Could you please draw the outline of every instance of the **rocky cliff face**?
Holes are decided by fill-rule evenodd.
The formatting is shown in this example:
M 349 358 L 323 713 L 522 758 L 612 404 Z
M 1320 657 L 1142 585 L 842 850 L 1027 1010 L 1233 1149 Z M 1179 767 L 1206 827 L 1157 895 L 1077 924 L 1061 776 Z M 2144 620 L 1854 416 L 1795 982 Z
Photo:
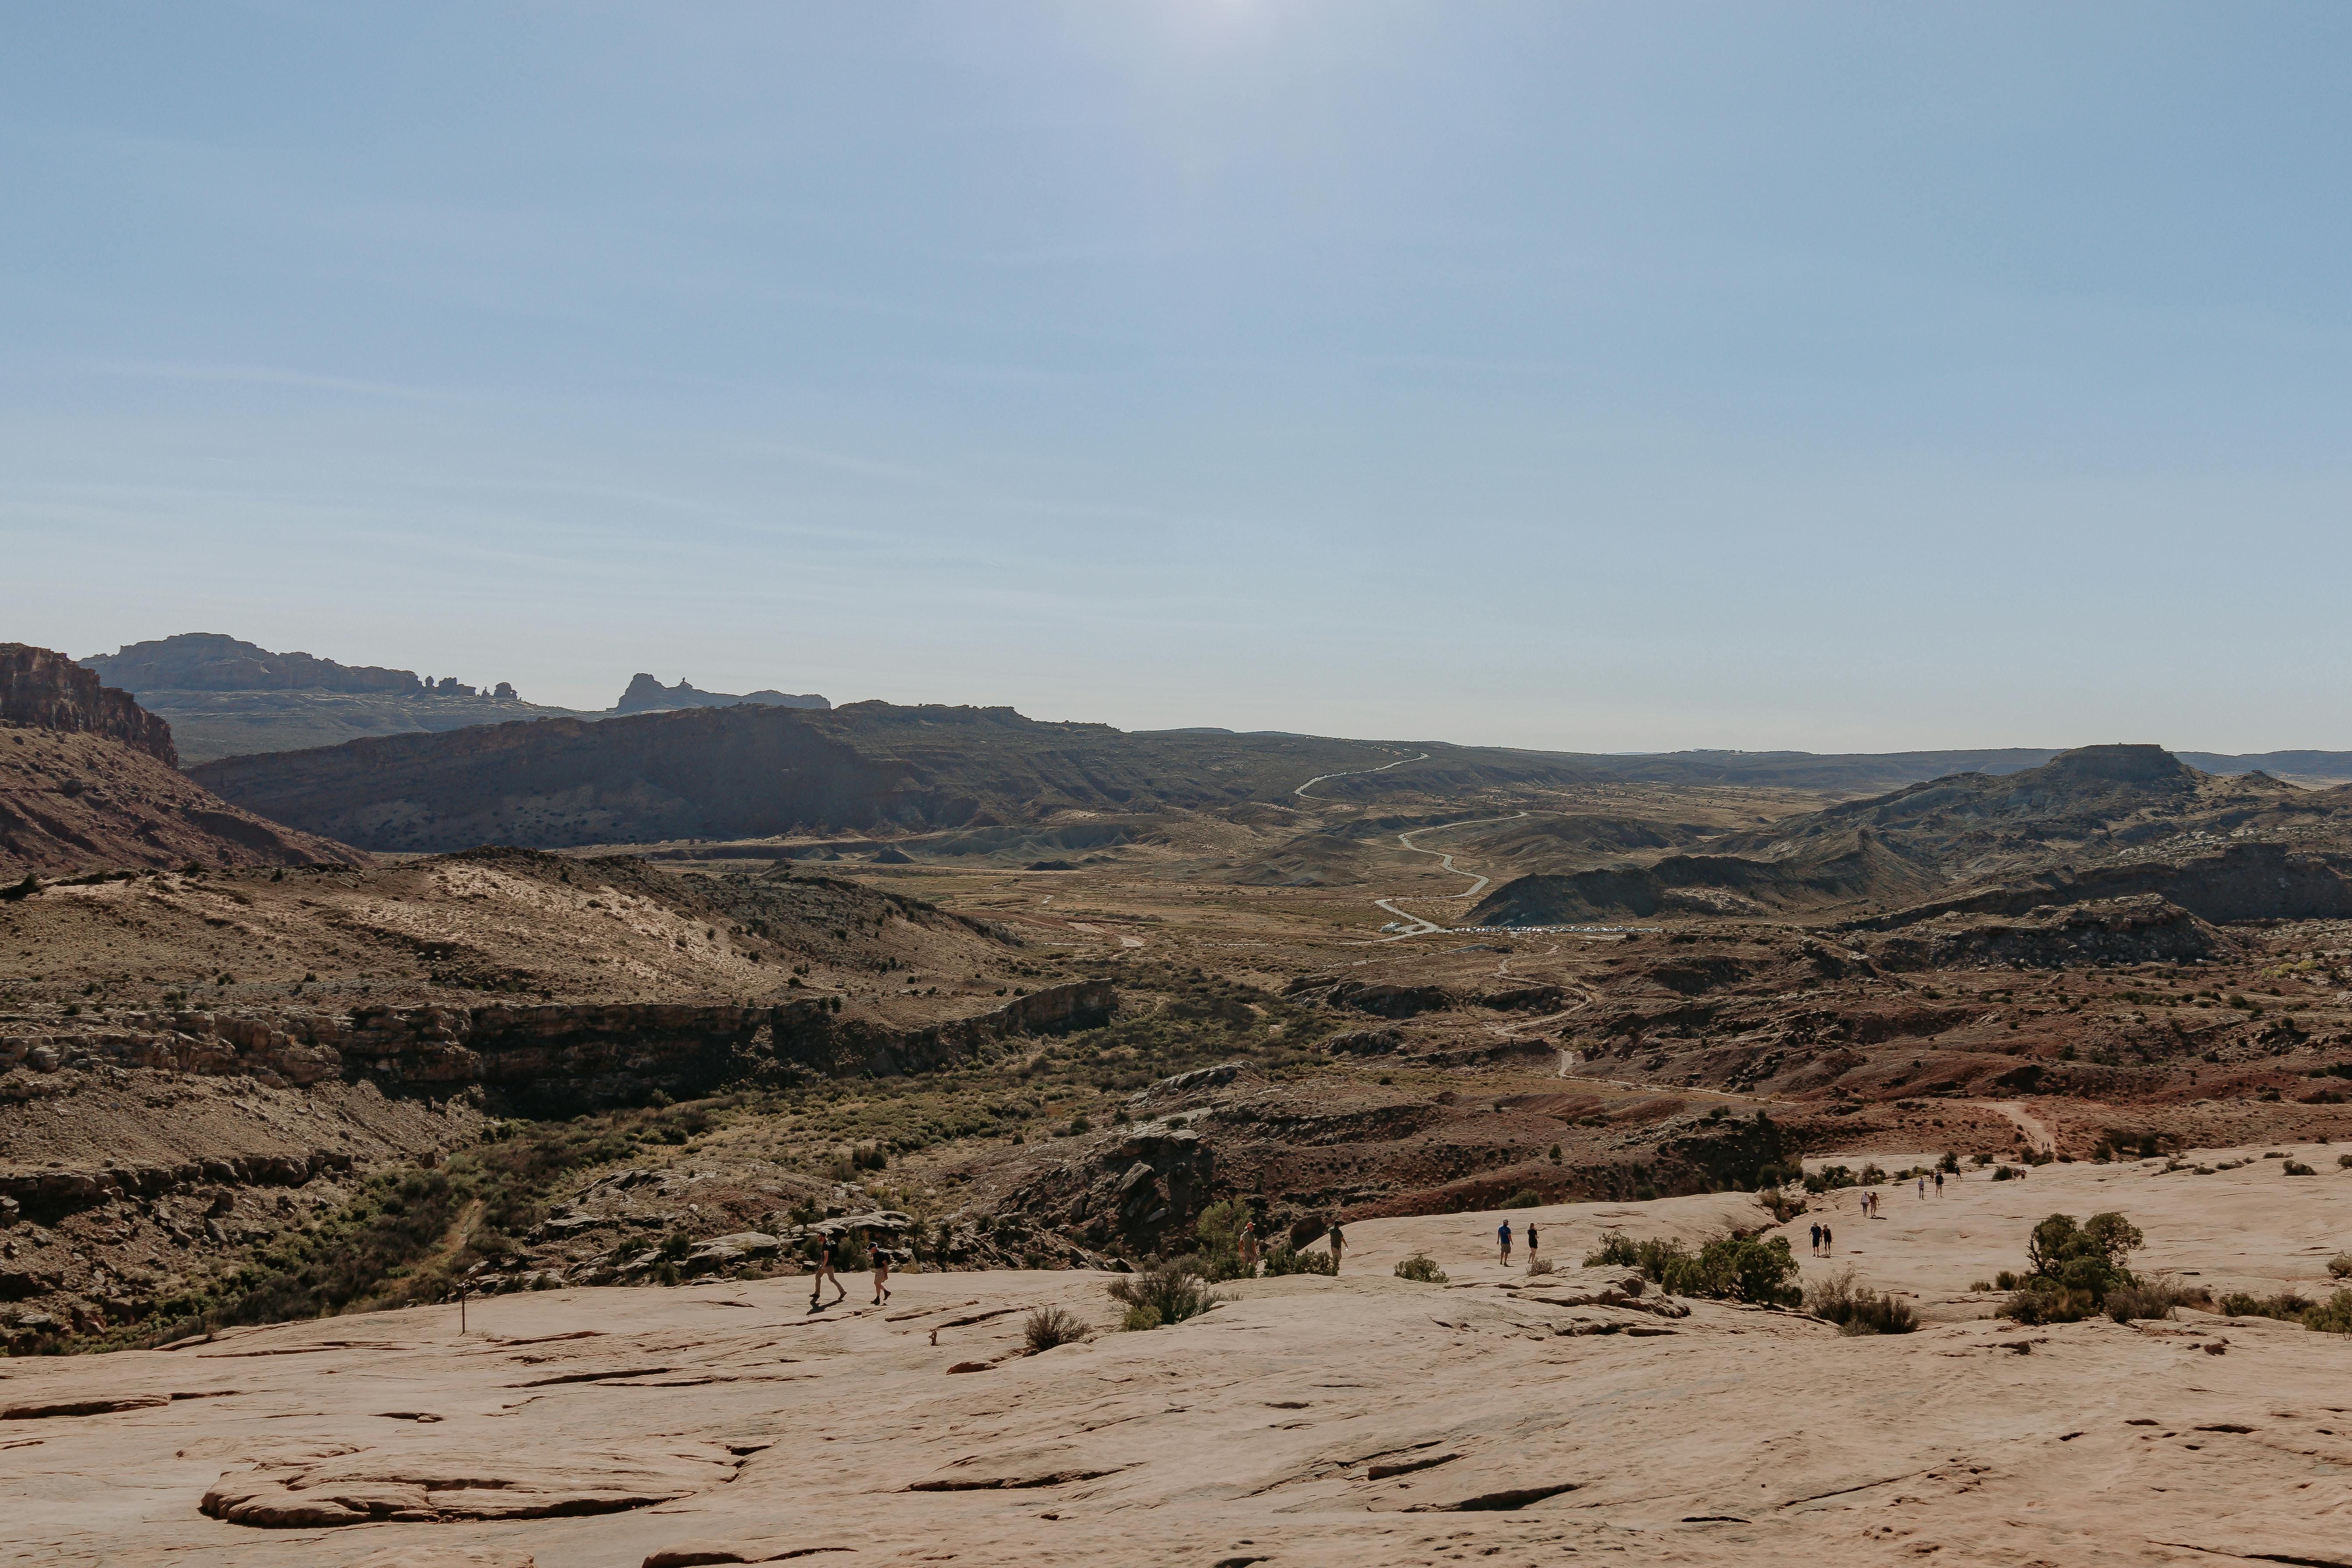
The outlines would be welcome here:
M 102 687 L 99 676 L 56 651 L 16 643 L 0 644 L 0 723 L 35 729 L 93 734 L 128 745 L 175 768 L 179 764 L 168 723 L 141 708 L 127 691 Z
M 114 1066 L 209 1076 L 243 1075 L 272 1086 L 313 1084 L 330 1079 L 373 1084 L 388 1095 L 473 1096 L 499 1110 L 561 1115 L 592 1108 L 641 1102 L 657 1090 L 678 1099 L 706 1094 L 727 1083 L 919 1072 L 980 1056 L 1013 1037 L 1092 1026 L 1107 1021 L 1118 1004 L 1110 982 L 1088 981 L 1045 990 L 976 1016 L 906 1031 L 841 1016 L 815 999 L 776 1006 L 648 1004 L 358 1009 L 348 1015 L 306 1012 L 231 1015 L 197 1011 L 128 1016 L 121 1022 L 79 1029 L 61 1021 L 0 1023 L 0 1099 L 30 1082 L 6 1074 Z

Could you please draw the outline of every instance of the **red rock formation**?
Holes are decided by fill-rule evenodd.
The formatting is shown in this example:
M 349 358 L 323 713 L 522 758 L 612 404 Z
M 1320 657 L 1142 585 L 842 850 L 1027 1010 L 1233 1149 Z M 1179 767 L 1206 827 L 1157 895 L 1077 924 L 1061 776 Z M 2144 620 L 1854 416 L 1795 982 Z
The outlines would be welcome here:
M 127 692 L 101 686 L 98 676 L 58 652 L 18 643 L 0 644 L 0 723 L 62 731 L 89 733 L 122 742 L 175 767 L 178 761 L 168 723 L 141 708 Z

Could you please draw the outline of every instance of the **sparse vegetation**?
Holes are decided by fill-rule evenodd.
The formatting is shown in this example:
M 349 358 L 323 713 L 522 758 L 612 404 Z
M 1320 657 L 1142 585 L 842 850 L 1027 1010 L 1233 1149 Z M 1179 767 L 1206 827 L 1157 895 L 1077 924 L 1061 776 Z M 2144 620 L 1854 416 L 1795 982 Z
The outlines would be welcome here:
M 1785 1237 L 1760 1240 L 1751 1235 L 1737 1234 L 1707 1241 L 1695 1256 L 1679 1242 L 1659 1238 L 1632 1239 L 1612 1231 L 1584 1261 L 1586 1267 L 1633 1267 L 1672 1293 L 1738 1300 L 1753 1303 L 1793 1306 L 1801 1303 L 1803 1291 L 1794 1283 L 1799 1268 Z
M 1328 1251 L 1307 1251 L 1297 1250 L 1285 1244 L 1277 1244 L 1265 1251 L 1261 1270 L 1268 1278 L 1299 1274 L 1337 1275 L 1339 1262 Z
M 2311 1300 L 2291 1289 L 2269 1297 L 2258 1297 L 2247 1292 L 2231 1292 L 2221 1297 L 2216 1303 L 2217 1310 L 2229 1317 L 2260 1317 L 2285 1321 L 2300 1321 L 2315 1306 Z
M 1175 1259 L 1156 1263 L 1136 1274 L 1114 1279 L 1108 1287 L 1110 1297 L 1129 1309 L 1122 1326 L 1128 1330 L 1152 1329 L 1181 1322 L 1208 1310 L 1216 1300 L 1189 1259 Z
M 1911 1332 L 1917 1327 L 1916 1314 L 1907 1301 L 1892 1295 L 1884 1295 L 1857 1281 L 1854 1269 L 1846 1268 L 1803 1289 L 1803 1306 L 1811 1315 L 1839 1326 L 1842 1333 L 1857 1336 Z
M 1540 1194 L 1529 1189 L 1522 1189 L 1496 1205 L 1501 1209 L 1518 1209 L 1540 1206 L 1545 1201 Z
M 1024 1340 L 1031 1353 L 1041 1352 L 1064 1344 L 1084 1341 L 1091 1336 L 1091 1327 L 1075 1313 L 1058 1306 L 1041 1306 L 1029 1313 L 1024 1321 Z
M 1449 1277 L 1427 1254 L 1416 1253 L 1398 1262 L 1392 1271 L 1396 1278 L 1424 1283 L 1444 1284 L 1448 1282 Z

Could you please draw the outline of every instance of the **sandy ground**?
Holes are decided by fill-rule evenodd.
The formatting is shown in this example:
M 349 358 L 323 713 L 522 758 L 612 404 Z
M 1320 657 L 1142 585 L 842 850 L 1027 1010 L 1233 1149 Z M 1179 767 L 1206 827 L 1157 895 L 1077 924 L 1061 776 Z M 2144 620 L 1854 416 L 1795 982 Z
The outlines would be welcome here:
M 1 1363 L 0 1547 L 12 1561 L 81 1564 L 556 1564 L 599 1568 L 819 1554 L 854 1563 L 1553 1563 L 1570 1557 L 1633 1563 L 2352 1563 L 2352 1342 L 2277 1323 L 2187 1314 L 2180 1322 L 2021 1329 L 1966 1316 L 1971 1279 L 2019 1261 L 2026 1225 L 2046 1212 L 2119 1208 L 2147 1232 L 2146 1261 L 2222 1283 L 2316 1283 L 2352 1227 L 2352 1174 L 2302 1149 L 2321 1175 L 2287 1178 L 2255 1147 L 2252 1164 L 2204 1177 L 2150 1165 L 2044 1165 L 2022 1184 L 1969 1177 L 1935 1199 L 1888 1189 L 1884 1220 L 1863 1221 L 1841 1194 L 1838 1258 L 1948 1317 L 1906 1337 L 1848 1339 L 1798 1315 L 1698 1301 L 1682 1317 L 1590 1301 L 1591 1273 L 1536 1282 L 1493 1261 L 1494 1215 L 1389 1219 L 1354 1226 L 1344 1276 L 1250 1282 L 1190 1324 L 1018 1355 L 1022 1311 L 1057 1301 L 1108 1324 L 1101 1277 L 1066 1272 L 906 1276 L 885 1310 L 853 1279 L 849 1303 L 812 1317 L 800 1281 L 533 1293 L 473 1304 L 463 1337 L 447 1306 L 246 1331 L 171 1351 Z M 1602 1229 L 1697 1237 L 1738 1214 L 1729 1195 L 1512 1211 L 1567 1268 Z M 355 1498 L 415 1518 L 333 1528 L 259 1528 L 207 1518 L 199 1504 L 217 1486 L 226 1498 Z M 1391 1262 L 1426 1250 L 1454 1276 L 1446 1287 L 1394 1280 Z M 635 1502 L 592 1517 L 499 1518 L 497 1514 Z M 146 1400 L 94 1415 L 61 1409 Z

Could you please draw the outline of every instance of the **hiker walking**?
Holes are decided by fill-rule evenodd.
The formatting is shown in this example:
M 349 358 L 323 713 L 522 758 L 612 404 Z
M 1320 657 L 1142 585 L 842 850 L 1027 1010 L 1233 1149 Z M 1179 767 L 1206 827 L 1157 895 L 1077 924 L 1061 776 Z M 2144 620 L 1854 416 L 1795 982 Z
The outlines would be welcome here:
M 1500 1225 L 1497 1231 L 1501 1266 L 1507 1268 L 1510 1264 L 1512 1246 L 1512 1233 L 1509 1222 L 1507 1218 Z
M 1339 1271 L 1344 1248 L 1344 1237 L 1340 1225 L 1334 1223 L 1329 1228 L 1328 1235 L 1329 1249 L 1333 1260 L 1335 1276 Z
M 1255 1224 L 1253 1220 L 1244 1223 L 1238 1238 L 1239 1257 L 1244 1269 L 1244 1277 L 1255 1277 L 1259 1258 L 1258 1244 L 1255 1230 Z
M 1539 1255 L 1539 1243 L 1538 1229 L 1532 1220 L 1527 1229 L 1527 1254 L 1532 1261 Z
M 1821 1226 L 1821 1246 L 1824 1256 L 1830 1255 L 1833 1247 L 1832 1227 L 1825 1224 Z
M 1918 1195 L 1922 1200 L 1927 1196 L 1927 1179 L 1924 1174 L 1917 1178 L 1917 1184 Z
M 1934 1173 L 1934 1182 L 1937 1195 L 1941 1195 L 1944 1185 L 1944 1173 L 1939 1169 Z
M 876 1293 L 873 1305 L 887 1305 L 890 1293 L 888 1288 L 891 1261 L 888 1251 L 878 1243 L 871 1247 L 871 1258 L 873 1279 Z
M 846 1292 L 835 1274 L 836 1245 L 835 1238 L 828 1235 L 820 1238 L 812 1289 L 811 1310 L 818 1310 L 823 1284 L 828 1281 L 833 1283 L 837 1292 L 836 1300 L 845 1300 Z

